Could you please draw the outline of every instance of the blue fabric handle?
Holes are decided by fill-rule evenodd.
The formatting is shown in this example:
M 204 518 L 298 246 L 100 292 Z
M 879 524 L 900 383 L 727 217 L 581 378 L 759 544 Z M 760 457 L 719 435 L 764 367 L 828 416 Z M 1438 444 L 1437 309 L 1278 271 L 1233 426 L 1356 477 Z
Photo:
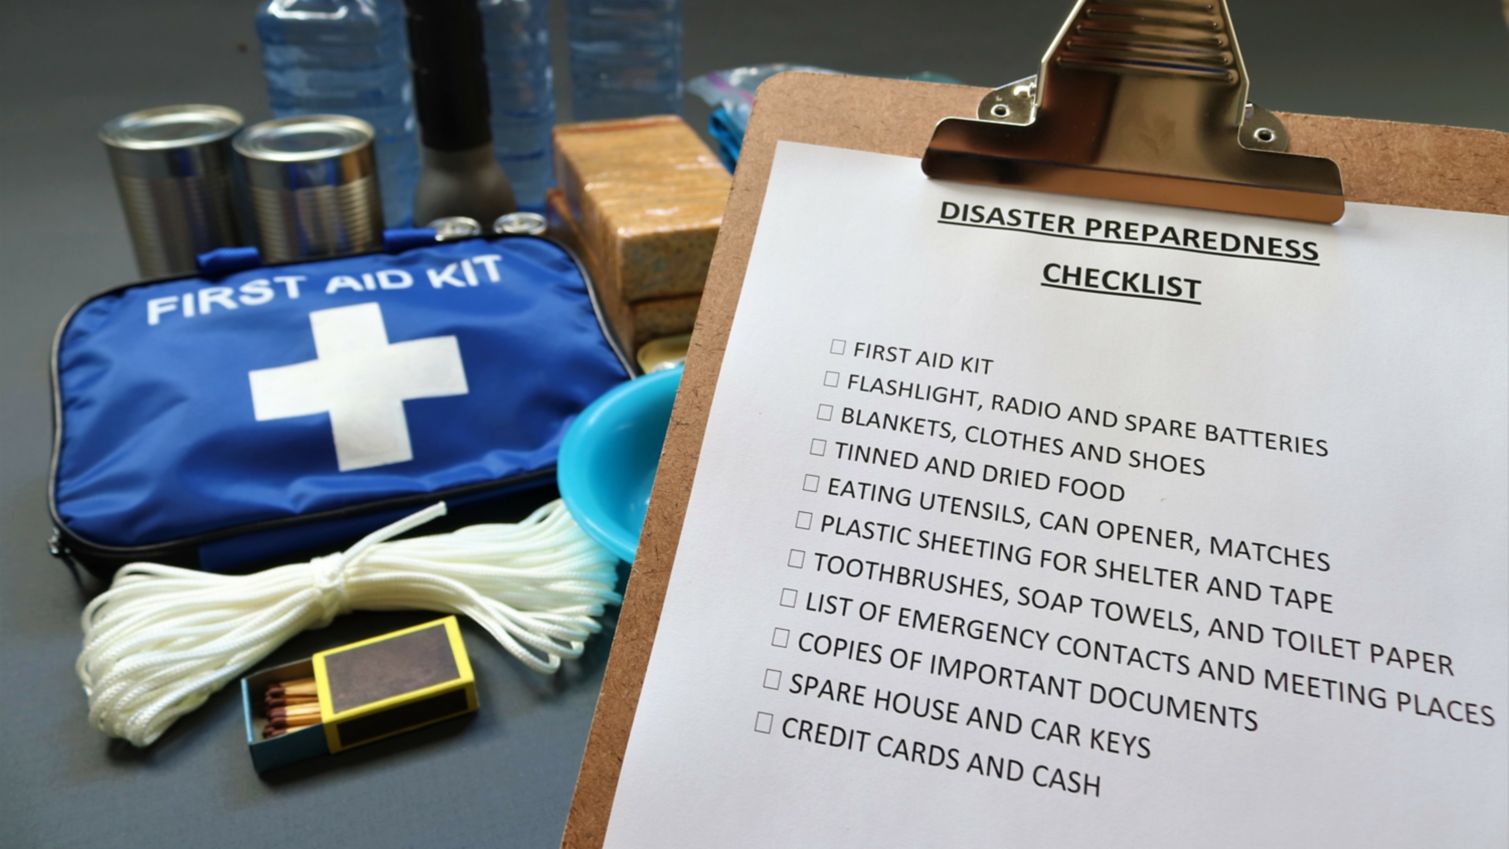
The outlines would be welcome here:
M 235 272 L 258 267 L 262 264 L 259 248 L 253 246 L 217 248 L 197 255 L 196 264 L 199 274 L 204 277 L 219 277 Z
M 433 228 L 421 227 L 408 227 L 406 228 L 389 228 L 384 233 L 384 250 L 389 253 L 400 253 L 407 250 L 436 244 L 436 232 Z

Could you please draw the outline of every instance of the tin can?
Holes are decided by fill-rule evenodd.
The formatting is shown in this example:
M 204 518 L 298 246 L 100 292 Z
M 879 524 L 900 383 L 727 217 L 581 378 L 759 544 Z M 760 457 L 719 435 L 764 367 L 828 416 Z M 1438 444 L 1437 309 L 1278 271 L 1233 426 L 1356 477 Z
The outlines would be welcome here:
M 242 232 L 237 220 L 232 166 L 231 137 L 242 127 L 242 115 L 231 109 L 215 105 L 183 104 L 141 110 L 116 117 L 102 125 L 98 136 L 106 148 L 140 274 L 149 278 L 193 273 L 197 254 L 216 248 L 242 244 Z
M 380 249 L 384 229 L 371 124 L 356 118 L 337 115 L 308 115 L 271 120 L 252 125 L 235 138 L 234 147 L 243 160 L 257 232 L 257 241 L 265 262 L 281 262 L 352 254 Z

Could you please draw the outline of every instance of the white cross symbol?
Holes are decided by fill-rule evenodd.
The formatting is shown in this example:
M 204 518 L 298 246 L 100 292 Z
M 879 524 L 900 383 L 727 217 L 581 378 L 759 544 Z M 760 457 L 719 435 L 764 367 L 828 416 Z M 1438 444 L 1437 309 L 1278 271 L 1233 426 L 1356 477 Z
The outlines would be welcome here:
M 456 336 L 439 336 L 389 344 L 379 304 L 370 303 L 316 311 L 309 314 L 317 356 L 315 360 L 248 372 L 256 421 L 329 413 L 339 470 L 343 472 L 403 462 L 413 458 L 403 401 L 407 400 L 468 394 L 468 387 Z

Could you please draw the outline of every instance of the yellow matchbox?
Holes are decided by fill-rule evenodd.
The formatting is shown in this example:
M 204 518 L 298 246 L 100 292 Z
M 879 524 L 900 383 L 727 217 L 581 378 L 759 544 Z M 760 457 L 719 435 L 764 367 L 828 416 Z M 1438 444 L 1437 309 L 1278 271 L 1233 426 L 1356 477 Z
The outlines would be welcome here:
M 307 660 L 259 670 L 241 679 L 247 739 L 255 769 L 262 772 L 320 755 L 331 754 L 475 711 L 478 705 L 474 677 L 455 616 L 449 617 L 320 652 Z

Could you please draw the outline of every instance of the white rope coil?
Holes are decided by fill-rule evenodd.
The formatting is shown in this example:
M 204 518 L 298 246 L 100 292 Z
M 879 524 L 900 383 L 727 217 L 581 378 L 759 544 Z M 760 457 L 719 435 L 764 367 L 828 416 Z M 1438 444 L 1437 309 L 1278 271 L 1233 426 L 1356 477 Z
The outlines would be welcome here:
M 428 610 L 465 615 L 489 632 L 507 651 L 531 669 L 548 674 L 581 654 L 585 640 L 602 629 L 598 620 L 607 605 L 616 603 L 616 557 L 586 536 L 557 499 L 517 524 L 475 525 L 447 534 L 388 541 L 447 512 L 442 502 L 372 533 L 344 552 L 246 575 L 219 575 L 151 563 L 132 563 L 118 571 L 110 588 L 87 605 L 82 616 L 84 645 L 75 667 L 90 703 L 90 721 L 103 732 L 143 747 L 152 744 L 179 717 L 197 708 L 212 694 L 302 630 L 326 626 L 338 615 L 353 610 Z

